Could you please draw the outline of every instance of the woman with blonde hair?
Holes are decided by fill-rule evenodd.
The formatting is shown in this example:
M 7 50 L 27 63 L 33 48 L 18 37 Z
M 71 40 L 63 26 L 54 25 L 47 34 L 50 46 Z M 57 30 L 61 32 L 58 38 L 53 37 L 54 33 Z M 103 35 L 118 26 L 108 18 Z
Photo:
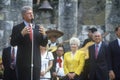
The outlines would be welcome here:
M 78 50 L 80 45 L 80 40 L 78 38 L 74 37 L 71 38 L 69 44 L 70 42 L 70 47 L 71 51 L 65 53 L 64 56 L 64 71 L 66 75 L 65 80 L 80 80 L 80 77 L 81 73 L 83 70 L 85 60 L 84 51 L 82 51 Z

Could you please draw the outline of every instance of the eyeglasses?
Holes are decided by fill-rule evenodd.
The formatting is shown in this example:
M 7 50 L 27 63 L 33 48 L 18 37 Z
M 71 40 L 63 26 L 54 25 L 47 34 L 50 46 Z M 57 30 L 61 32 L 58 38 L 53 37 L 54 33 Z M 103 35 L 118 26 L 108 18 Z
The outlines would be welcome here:
M 59 51 L 64 51 L 62 50 L 56 50 Z

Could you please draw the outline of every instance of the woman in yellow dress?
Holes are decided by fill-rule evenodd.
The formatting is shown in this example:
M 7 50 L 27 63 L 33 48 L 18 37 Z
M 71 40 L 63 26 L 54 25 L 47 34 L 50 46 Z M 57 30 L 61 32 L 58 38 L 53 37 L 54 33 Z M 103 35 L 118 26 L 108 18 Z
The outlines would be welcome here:
M 80 40 L 77 38 L 73 37 L 72 39 L 71 37 L 69 44 L 70 42 L 70 45 L 71 51 L 65 53 L 64 56 L 64 71 L 66 75 L 65 80 L 81 80 L 80 77 L 80 75 L 83 70 L 85 59 L 84 51 L 80 50 L 78 50 L 80 45 Z

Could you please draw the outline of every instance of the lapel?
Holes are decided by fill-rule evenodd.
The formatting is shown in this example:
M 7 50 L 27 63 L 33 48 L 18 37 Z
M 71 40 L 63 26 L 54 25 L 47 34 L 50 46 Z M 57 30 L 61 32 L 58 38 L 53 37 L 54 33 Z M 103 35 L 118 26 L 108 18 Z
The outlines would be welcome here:
M 7 52 L 8 50 L 7 55 L 9 58 L 10 61 L 11 59 L 11 47 L 8 47 L 8 48 Z
M 99 48 L 97 59 L 98 59 L 101 54 L 102 54 L 103 46 L 104 46 L 103 42 L 102 42 Z
M 119 51 L 120 47 L 119 44 L 117 39 L 116 38 L 115 45 L 118 49 Z
M 100 55 L 101 56 L 103 57 L 104 53 L 103 51 L 105 47 L 104 48 L 105 44 L 106 43 L 102 42 L 100 47 L 99 50 L 97 59 L 99 59 Z
M 8 47 L 8 52 L 10 56 L 11 54 L 11 47 Z

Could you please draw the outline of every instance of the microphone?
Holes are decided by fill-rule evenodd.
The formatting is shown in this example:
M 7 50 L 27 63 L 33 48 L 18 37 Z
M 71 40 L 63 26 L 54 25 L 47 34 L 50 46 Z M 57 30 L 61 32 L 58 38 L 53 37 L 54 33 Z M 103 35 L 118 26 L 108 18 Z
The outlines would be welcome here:
M 36 28 L 35 27 L 34 19 L 32 17 L 31 21 L 32 25 L 32 29 Z
M 33 17 L 31 20 L 31 23 L 35 22 L 34 21 Z

